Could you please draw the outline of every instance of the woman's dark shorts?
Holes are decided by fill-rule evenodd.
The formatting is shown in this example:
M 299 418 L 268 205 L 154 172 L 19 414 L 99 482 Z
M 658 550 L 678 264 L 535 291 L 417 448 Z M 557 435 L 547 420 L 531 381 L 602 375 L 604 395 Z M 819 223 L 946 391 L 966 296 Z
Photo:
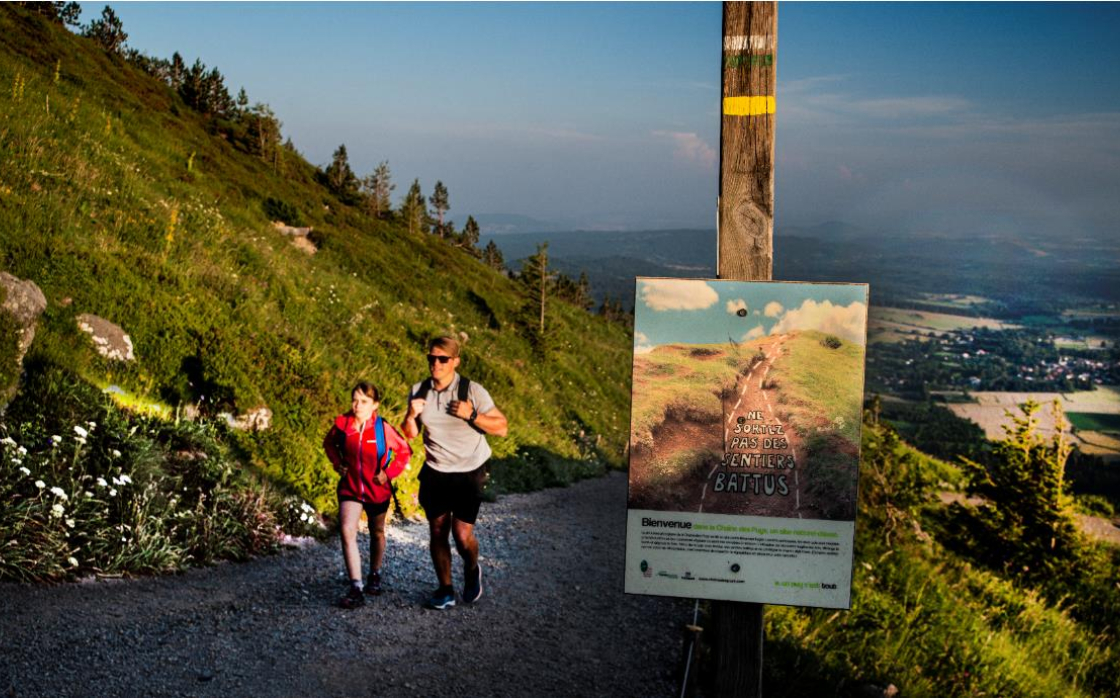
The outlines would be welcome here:
M 372 521 L 376 517 L 386 513 L 390 506 L 391 500 L 389 499 L 380 503 L 364 502 L 352 497 L 339 497 L 339 502 L 348 501 L 352 501 L 361 503 L 368 519 Z
M 489 476 L 488 465 L 485 464 L 472 471 L 461 473 L 445 473 L 437 471 L 425 464 L 418 475 L 419 485 L 419 502 L 430 520 L 450 512 L 456 520 L 473 525 L 477 518 L 484 488 Z

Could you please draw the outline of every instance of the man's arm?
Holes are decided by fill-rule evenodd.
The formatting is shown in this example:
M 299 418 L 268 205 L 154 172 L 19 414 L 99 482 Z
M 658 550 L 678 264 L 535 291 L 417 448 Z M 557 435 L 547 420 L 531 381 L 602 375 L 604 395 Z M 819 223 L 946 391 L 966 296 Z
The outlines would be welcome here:
M 426 400 L 419 398 L 410 400 L 409 407 L 404 420 L 401 425 L 401 430 L 406 439 L 414 439 L 419 433 L 419 426 L 418 417 L 423 411 Z
M 508 432 L 508 420 L 496 407 L 485 414 L 478 414 L 474 420 L 474 424 L 488 434 L 503 437 L 507 436 Z
M 449 405 L 449 413 L 471 423 L 473 417 L 473 424 L 487 434 L 503 437 L 508 434 L 508 422 L 506 417 L 495 407 L 484 413 L 477 413 L 471 400 L 461 401 L 452 401 Z

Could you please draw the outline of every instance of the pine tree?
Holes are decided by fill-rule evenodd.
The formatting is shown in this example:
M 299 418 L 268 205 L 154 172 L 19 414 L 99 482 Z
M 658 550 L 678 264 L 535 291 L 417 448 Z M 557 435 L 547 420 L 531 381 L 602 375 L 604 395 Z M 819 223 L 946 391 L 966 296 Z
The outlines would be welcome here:
M 436 228 L 437 233 L 442 237 L 447 237 L 448 232 L 444 227 L 444 213 L 449 210 L 449 196 L 448 191 L 441 181 L 437 181 L 434 187 L 432 196 L 428 199 L 436 216 L 438 221 Z
M 492 239 L 490 240 L 482 252 L 482 261 L 490 267 L 498 271 L 503 271 L 505 267 L 503 254 Z
M 13 3 L 33 11 L 45 17 L 53 22 L 67 26 L 78 26 L 82 7 L 76 2 L 59 2 L 21 1 Z
M 415 179 L 405 196 L 401 208 L 401 213 L 404 217 L 408 225 L 409 233 L 414 235 L 427 232 L 428 214 L 418 178 Z
M 984 545 L 985 552 L 1015 571 L 1045 577 L 1075 560 L 1083 553 L 1080 535 L 1073 517 L 1071 500 L 1065 489 L 1064 470 L 1071 448 L 1065 437 L 1066 424 L 1059 402 L 1053 402 L 1054 434 L 1048 438 L 1038 433 L 1037 403 L 1030 401 L 1020 406 L 1022 416 L 1014 417 L 1012 426 L 1004 426 L 1006 437 L 995 445 L 992 456 L 985 465 L 964 459 L 970 494 L 981 496 L 986 502 L 977 512 L 983 538 L 1000 543 Z
M 539 311 L 539 325 L 537 329 L 540 336 L 544 336 L 546 331 L 545 319 L 546 315 L 546 301 L 550 293 L 553 283 L 548 266 L 548 242 L 537 245 L 537 253 L 525 259 L 522 265 L 520 279 L 525 285 L 535 308 Z
M 275 169 L 280 161 L 281 123 L 267 104 L 257 103 L 248 113 L 248 126 L 250 151 L 265 161 L 272 163 Z
M 358 181 L 349 164 L 346 147 L 343 143 L 333 154 L 331 163 L 326 167 L 324 173 L 329 189 L 345 202 L 349 202 L 355 199 L 358 192 Z
M 362 180 L 362 187 L 367 209 L 374 217 L 383 218 L 390 213 L 391 206 L 390 193 L 396 188 L 391 179 L 391 175 L 387 161 L 381 161 L 373 172 Z
M 248 114 L 249 106 L 249 99 L 246 91 L 243 86 L 239 91 L 236 102 L 236 114 L 239 119 L 243 119 Z
M 82 33 L 85 37 L 91 38 L 101 45 L 103 49 L 111 54 L 122 55 L 128 35 L 124 30 L 122 23 L 110 6 L 106 5 L 102 11 L 100 19 L 91 21 Z
M 464 226 L 461 237 L 463 247 L 476 256 L 478 252 L 477 247 L 480 237 L 480 228 L 473 216 L 469 216 Z

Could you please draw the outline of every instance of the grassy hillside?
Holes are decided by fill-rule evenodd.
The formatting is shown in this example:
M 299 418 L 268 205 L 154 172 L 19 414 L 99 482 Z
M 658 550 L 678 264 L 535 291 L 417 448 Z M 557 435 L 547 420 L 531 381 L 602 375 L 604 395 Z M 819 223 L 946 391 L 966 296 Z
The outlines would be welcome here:
M 28 361 L 66 368 L 95 387 L 119 386 L 127 403 L 159 403 L 172 413 L 194 405 L 204 414 L 243 413 L 264 405 L 275 413 L 271 430 L 228 436 L 260 473 L 327 510 L 333 508 L 333 475 L 319 445 L 331 417 L 347 407 L 349 387 L 359 379 L 373 380 L 385 393 L 381 412 L 395 422 L 402 416 L 408 385 L 426 375 L 423 341 L 437 332 L 468 334 L 462 373 L 487 385 L 511 423 L 509 439 L 494 440 L 499 486 L 530 486 L 621 464 L 625 432 L 629 343 L 625 330 L 569 305 L 550 306 L 548 349 L 531 342 L 519 319 L 526 299 L 515 283 L 432 235 L 409 235 L 405 225 L 373 219 L 337 200 L 316 181 L 315 168 L 291 148 L 276 166 L 243 152 L 215 132 L 215 123 L 191 110 L 166 85 L 88 41 L 15 7 L 3 6 L 0 17 L 0 268 L 39 285 L 50 302 Z M 74 318 L 89 312 L 118 323 L 132 338 L 138 360 L 128 365 L 100 358 Z M 263 203 L 270 198 L 289 203 L 313 229 L 319 252 L 311 256 L 271 228 Z M 415 467 L 401 485 L 406 494 L 415 492 Z

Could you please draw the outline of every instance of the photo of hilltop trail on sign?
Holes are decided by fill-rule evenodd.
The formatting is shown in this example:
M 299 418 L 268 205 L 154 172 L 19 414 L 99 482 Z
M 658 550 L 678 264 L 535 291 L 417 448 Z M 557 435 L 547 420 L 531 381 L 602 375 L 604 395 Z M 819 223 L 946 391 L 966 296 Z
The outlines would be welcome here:
M 854 521 L 855 515 L 866 340 L 867 285 L 639 278 L 637 283 L 628 505 L 629 509 L 845 521 Z

